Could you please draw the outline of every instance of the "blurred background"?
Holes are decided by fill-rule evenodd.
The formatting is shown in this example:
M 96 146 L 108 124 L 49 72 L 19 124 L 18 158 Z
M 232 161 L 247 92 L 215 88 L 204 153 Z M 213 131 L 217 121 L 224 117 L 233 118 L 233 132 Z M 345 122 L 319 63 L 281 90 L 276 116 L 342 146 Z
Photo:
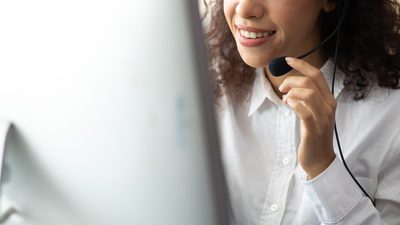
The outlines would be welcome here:
M 0 1 L 0 124 L 13 123 L 6 139 L 0 199 L 0 224 L 49 225 L 135 224 L 142 225 L 159 224 L 170 225 L 220 225 L 218 217 L 210 158 L 210 147 L 207 135 L 216 135 L 213 125 L 207 127 L 207 123 L 213 123 L 213 119 L 207 120 L 203 115 L 204 107 L 210 112 L 212 101 L 206 107 L 200 93 L 208 88 L 199 84 L 199 75 L 207 78 L 205 54 L 199 53 L 199 49 L 203 50 L 197 1 L 177 0 L 139 1 L 117 0 L 17 0 L 13 1 Z M 7 217 L 7 211 L 11 209 L 18 211 Z

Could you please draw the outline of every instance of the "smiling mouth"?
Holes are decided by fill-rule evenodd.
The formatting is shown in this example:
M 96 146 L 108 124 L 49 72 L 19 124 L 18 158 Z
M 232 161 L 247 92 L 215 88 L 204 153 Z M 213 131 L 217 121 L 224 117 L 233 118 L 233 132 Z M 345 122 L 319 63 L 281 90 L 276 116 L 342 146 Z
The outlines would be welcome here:
M 276 32 L 277 31 L 260 32 L 251 32 L 241 29 L 239 29 L 239 34 L 245 38 L 250 39 L 256 39 L 271 36 L 275 34 Z

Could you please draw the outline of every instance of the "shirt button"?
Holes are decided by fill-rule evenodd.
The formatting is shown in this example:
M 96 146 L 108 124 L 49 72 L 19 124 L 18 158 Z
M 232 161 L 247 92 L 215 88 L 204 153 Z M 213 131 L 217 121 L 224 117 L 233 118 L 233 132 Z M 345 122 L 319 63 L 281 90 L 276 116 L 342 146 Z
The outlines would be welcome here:
M 288 165 L 290 161 L 289 158 L 285 157 L 282 159 L 282 163 L 285 165 Z
M 278 206 L 276 204 L 273 204 L 273 206 L 272 204 L 270 208 L 272 212 L 273 211 L 274 212 L 278 210 Z

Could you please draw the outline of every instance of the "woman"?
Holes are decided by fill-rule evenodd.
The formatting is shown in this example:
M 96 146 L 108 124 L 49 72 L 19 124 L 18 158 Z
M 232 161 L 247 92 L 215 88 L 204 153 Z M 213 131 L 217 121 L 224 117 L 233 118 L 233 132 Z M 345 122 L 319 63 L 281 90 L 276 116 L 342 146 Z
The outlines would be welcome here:
M 400 33 L 399 3 L 394 0 L 348 0 L 349 6 L 344 10 L 344 2 L 331 0 L 216 0 L 208 4 L 207 9 L 211 18 L 207 35 L 210 57 L 210 69 L 214 77 L 215 93 L 218 108 L 224 160 L 231 204 L 231 220 L 233 225 L 268 224 L 302 225 L 325 224 L 373 225 L 382 224 L 400 224 L 400 139 L 400 91 L 396 90 L 399 86 L 400 70 Z M 285 60 L 294 69 L 281 77 L 274 77 L 267 66 L 273 58 L 291 55 Z M 328 37 L 337 27 L 342 15 L 345 15 L 340 31 L 339 45 L 336 65 L 334 59 L 337 35 L 333 37 L 319 49 L 303 59 L 294 58 L 312 49 Z M 334 132 L 335 118 L 339 137 L 345 161 L 361 187 L 353 180 L 342 161 Z M 333 81 L 334 87 L 333 95 L 329 87 Z M 338 70 L 334 73 L 337 64 Z

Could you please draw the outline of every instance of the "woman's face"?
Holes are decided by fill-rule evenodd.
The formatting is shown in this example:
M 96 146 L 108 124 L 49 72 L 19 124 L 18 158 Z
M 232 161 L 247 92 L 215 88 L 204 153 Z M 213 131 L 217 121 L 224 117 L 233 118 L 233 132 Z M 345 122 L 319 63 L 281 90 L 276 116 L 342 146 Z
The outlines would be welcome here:
M 333 7 L 328 0 L 224 0 L 224 11 L 226 19 L 236 41 L 237 47 L 240 54 L 245 63 L 253 67 L 266 67 L 272 59 L 281 56 L 291 56 L 296 57 L 306 52 L 317 45 L 320 41 L 317 20 L 322 9 L 327 11 Z

